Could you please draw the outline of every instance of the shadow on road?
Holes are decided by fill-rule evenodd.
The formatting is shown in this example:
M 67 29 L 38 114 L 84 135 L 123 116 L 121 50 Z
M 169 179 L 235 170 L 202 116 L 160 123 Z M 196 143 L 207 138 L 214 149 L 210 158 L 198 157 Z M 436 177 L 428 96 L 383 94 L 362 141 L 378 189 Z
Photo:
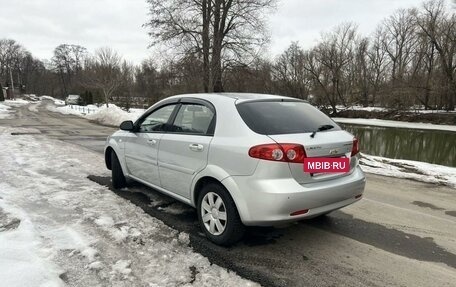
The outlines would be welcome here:
M 323 283 L 323 285 L 332 284 L 337 284 L 337 277 L 327 279 L 328 274 L 315 270 L 319 268 L 323 270 L 328 266 L 321 266 L 322 260 L 313 252 L 308 251 L 305 247 L 325 244 L 325 237 L 330 233 L 340 235 L 384 250 L 396 254 L 417 260 L 439 262 L 444 263 L 451 267 L 456 268 L 456 255 L 448 252 L 436 244 L 432 238 L 423 238 L 374 223 L 364 221 L 340 211 L 333 212 L 329 215 L 300 222 L 289 228 L 283 228 L 261 227 L 249 228 L 244 239 L 235 246 L 228 248 L 218 246 L 208 241 L 200 230 L 195 210 L 169 197 L 138 183 L 132 183 L 128 189 L 116 190 L 112 188 L 110 177 L 91 176 L 89 179 L 101 185 L 106 186 L 116 194 L 128 200 L 142 209 L 151 216 L 155 217 L 174 229 L 188 233 L 190 237 L 191 246 L 198 252 L 207 257 L 211 262 L 232 270 L 241 276 L 266 286 L 301 286 L 305 279 L 311 285 Z M 302 250 L 299 254 L 287 255 L 288 247 L 293 250 L 297 249 Z M 298 240 L 294 240 L 293 235 L 296 231 L 307 236 L 300 236 Z M 368 285 L 373 282 L 360 282 Z

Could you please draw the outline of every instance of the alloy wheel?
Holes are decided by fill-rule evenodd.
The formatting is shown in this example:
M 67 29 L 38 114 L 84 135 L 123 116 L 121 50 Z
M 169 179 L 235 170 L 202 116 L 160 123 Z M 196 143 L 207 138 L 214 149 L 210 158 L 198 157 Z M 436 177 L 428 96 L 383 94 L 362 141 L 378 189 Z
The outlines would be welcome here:
M 209 192 L 203 197 L 200 211 L 205 228 L 209 231 L 209 233 L 216 236 L 222 234 L 226 228 L 227 220 L 227 214 L 225 204 L 222 199 L 217 193 Z

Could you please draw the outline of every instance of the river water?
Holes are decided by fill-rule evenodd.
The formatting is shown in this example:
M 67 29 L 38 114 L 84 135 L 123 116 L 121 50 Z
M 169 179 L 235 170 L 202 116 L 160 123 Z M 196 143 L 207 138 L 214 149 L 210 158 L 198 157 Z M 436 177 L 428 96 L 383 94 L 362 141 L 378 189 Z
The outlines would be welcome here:
M 347 124 L 339 124 L 346 130 L 357 136 L 360 141 L 361 152 L 368 154 L 390 158 L 420 161 L 442 165 L 456 167 L 456 132 L 412 129 L 388 127 L 380 127 L 359 125 Z

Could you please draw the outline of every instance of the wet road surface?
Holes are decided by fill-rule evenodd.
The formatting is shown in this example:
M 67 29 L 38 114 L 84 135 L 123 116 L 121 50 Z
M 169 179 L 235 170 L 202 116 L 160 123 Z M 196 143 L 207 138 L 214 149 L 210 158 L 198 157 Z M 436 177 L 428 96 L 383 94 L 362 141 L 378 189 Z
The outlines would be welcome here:
M 249 228 L 248 234 L 242 242 L 230 248 L 219 247 L 206 240 L 199 229 L 194 210 L 145 186 L 133 184 L 126 190 L 114 192 L 175 229 L 189 233 L 192 247 L 215 263 L 230 269 L 247 278 L 266 286 L 453 286 L 456 279 L 456 189 L 407 180 L 371 175 L 367 175 L 367 184 L 364 198 L 359 202 L 322 218 L 300 222 L 284 228 Z M 73 143 L 100 153 L 100 160 L 103 160 L 102 152 L 105 138 L 116 129 L 99 125 L 75 116 L 63 115 L 47 111 L 44 106 L 51 102 L 44 102 L 35 109 L 16 108 L 16 119 L 0 120 L 0 125 L 25 127 L 54 138 Z M 110 177 L 89 176 L 90 180 L 110 187 Z

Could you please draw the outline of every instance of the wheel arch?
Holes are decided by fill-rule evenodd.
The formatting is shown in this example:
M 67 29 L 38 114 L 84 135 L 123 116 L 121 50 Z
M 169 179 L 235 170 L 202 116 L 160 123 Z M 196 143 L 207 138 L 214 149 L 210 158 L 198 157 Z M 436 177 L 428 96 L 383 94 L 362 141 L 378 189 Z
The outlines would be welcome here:
M 201 177 L 196 181 L 192 190 L 191 198 L 191 202 L 194 207 L 198 207 L 197 206 L 198 197 L 204 186 L 210 183 L 214 183 L 219 184 L 225 188 L 233 200 L 237 210 L 242 222 L 249 219 L 250 217 L 247 206 L 245 202 L 242 197 L 242 194 L 234 180 L 230 177 L 225 177 L 220 180 L 212 176 L 207 175 Z
M 112 170 L 112 166 L 111 157 L 112 152 L 115 152 L 113 148 L 110 146 L 108 146 L 105 150 L 104 157 L 105 155 L 105 164 L 107 168 L 107 169 Z

